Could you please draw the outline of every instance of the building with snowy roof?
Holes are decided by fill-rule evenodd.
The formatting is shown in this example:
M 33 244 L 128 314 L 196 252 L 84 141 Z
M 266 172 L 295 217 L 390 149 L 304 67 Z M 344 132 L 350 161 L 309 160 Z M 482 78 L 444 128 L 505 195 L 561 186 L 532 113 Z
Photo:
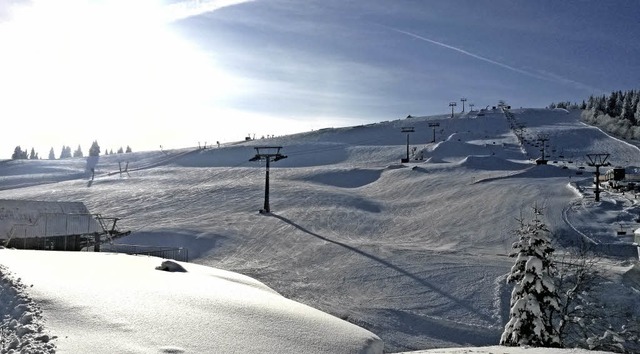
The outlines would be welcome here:
M 25 249 L 79 250 L 98 240 L 100 235 L 107 232 L 95 214 L 91 214 L 82 202 L 59 202 L 16 200 L 0 200 L 0 244 L 9 247 Z

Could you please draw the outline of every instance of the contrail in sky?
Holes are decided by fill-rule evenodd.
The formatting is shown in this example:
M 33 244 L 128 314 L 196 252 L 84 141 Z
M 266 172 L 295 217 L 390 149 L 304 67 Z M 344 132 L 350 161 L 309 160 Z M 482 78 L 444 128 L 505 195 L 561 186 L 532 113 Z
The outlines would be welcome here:
M 230 6 L 252 1 L 255 0 L 188 0 L 172 4 L 165 7 L 167 21 L 171 22 L 199 15 L 217 10 L 224 7 Z
M 542 80 L 572 85 L 578 88 L 590 91 L 601 91 L 591 87 L 582 83 L 575 81 L 550 73 L 543 75 L 517 68 L 491 59 L 478 55 L 456 47 L 440 42 L 431 39 L 409 32 L 390 27 L 386 27 L 389 29 L 396 32 L 401 33 L 426 42 L 443 47 L 474 58 L 506 69 L 518 73 L 531 77 Z

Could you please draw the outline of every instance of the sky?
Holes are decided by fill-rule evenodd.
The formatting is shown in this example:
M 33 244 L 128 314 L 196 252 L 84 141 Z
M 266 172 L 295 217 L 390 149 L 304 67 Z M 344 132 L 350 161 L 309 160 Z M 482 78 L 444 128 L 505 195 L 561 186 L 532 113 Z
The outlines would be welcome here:
M 60 352 L 87 352 L 87 347 L 104 352 L 234 352 L 343 352 L 335 346 L 360 348 L 367 342 L 374 353 L 382 351 L 372 333 L 383 341 L 386 353 L 439 348 L 475 347 L 471 349 L 443 349 L 436 352 L 523 353 L 517 348 L 475 348 L 496 345 L 508 319 L 512 286 L 505 281 L 515 259 L 509 256 L 519 218 L 532 216 L 532 206 L 540 207 L 563 265 L 571 262 L 562 256 L 577 242 L 587 243 L 598 253 L 596 268 L 604 278 L 592 291 L 604 304 L 588 308 L 602 311 L 598 336 L 625 323 L 636 324 L 640 314 L 638 249 L 632 245 L 640 208 L 632 193 L 601 192 L 601 202 L 594 202 L 591 168 L 584 163 L 586 153 L 608 151 L 613 166 L 640 166 L 640 149 L 579 121 L 580 111 L 516 108 L 510 121 L 501 110 L 489 110 L 483 117 L 468 113 L 452 119 L 444 115 L 395 120 L 364 126 L 324 130 L 275 138 L 288 158 L 270 164 L 270 213 L 262 214 L 265 181 L 264 162 L 248 161 L 260 140 L 216 149 L 129 153 L 129 174 L 118 174 L 120 156 L 101 156 L 92 180 L 84 159 L 0 163 L 0 224 L 0 238 L 16 241 L 30 232 L 48 229 L 46 219 L 27 209 L 29 224 L 22 208 L 14 212 L 3 200 L 82 202 L 90 212 L 118 218 L 117 227 L 132 234 L 112 240 L 115 244 L 180 248 L 188 253 L 187 273 L 158 272 L 161 259 L 108 254 L 20 251 L 0 248 L 0 327 L 16 318 L 21 325 L 42 324 L 33 340 L 41 333 L 54 337 Z M 409 122 L 416 126 L 410 143 L 424 159 L 403 164 L 405 136 L 399 130 Z M 540 152 L 533 139 L 542 134 L 549 135 L 549 165 L 535 165 Z M 16 294 L 7 289 L 18 288 L 30 305 L 15 308 L 5 299 Z M 509 123 L 525 127 L 520 142 Z M 428 123 L 440 123 L 434 144 Z M 31 333 L 9 326 L 22 341 Z
M 503 100 L 515 107 L 542 107 L 559 100 L 581 101 L 591 95 L 636 88 L 640 75 L 635 60 L 640 52 L 635 36 L 640 32 L 640 9 L 633 0 L 618 1 L 613 5 L 594 0 L 554 1 L 461 0 L 449 1 L 347 1 L 241 0 L 175 1 L 171 0 L 115 1 L 64 0 L 53 3 L 42 0 L 11 0 L 0 3 L 0 94 L 3 98 L 0 113 L 4 122 L 13 122 L 1 132 L 0 158 L 9 158 L 17 145 L 28 150 L 34 146 L 40 157 L 46 158 L 52 146 L 57 157 L 63 145 L 76 149 L 80 145 L 85 155 L 95 139 L 103 150 L 129 146 L 138 151 L 186 147 L 304 131 L 388 120 L 407 116 L 447 113 L 450 102 L 457 102 L 456 110 L 462 110 L 461 97 L 477 109 Z

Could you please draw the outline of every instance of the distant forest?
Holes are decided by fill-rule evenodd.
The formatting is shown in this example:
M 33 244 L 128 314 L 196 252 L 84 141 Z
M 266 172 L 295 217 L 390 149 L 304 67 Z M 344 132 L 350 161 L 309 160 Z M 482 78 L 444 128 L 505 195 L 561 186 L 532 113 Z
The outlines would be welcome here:
M 41 158 L 34 148 L 32 148 L 29 154 L 26 149 L 24 151 L 20 146 L 16 146 L 11 158 L 14 160 L 29 159 L 39 159 Z M 84 152 L 83 154 L 80 144 L 72 154 L 71 147 L 63 145 L 58 159 L 64 159 L 74 157 L 84 157 Z M 97 141 L 94 141 L 89 150 L 89 156 L 99 156 L 101 152 L 100 146 L 98 145 Z M 131 146 L 127 146 L 125 151 L 121 146 L 116 152 L 119 154 L 132 152 Z M 56 156 L 53 147 L 49 150 L 48 160 L 55 160 Z M 109 150 L 105 150 L 104 155 L 114 154 L 113 149 Z
M 600 128 L 607 132 L 619 137 L 630 140 L 640 140 L 640 91 L 636 90 L 630 90 L 628 91 L 614 91 L 610 95 L 594 96 L 590 96 L 588 100 L 584 101 L 580 104 L 567 102 L 553 103 L 548 107 L 550 108 L 582 109 L 582 120 L 586 123 Z

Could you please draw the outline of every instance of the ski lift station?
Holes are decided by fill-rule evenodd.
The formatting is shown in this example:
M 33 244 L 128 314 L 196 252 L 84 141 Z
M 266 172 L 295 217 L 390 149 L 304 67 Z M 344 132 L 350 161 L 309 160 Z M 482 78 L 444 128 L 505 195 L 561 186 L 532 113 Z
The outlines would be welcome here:
M 23 249 L 36 249 L 77 251 L 92 245 L 99 250 L 102 235 L 113 237 L 129 234 L 129 232 L 120 232 L 115 229 L 116 218 L 104 218 L 97 214 L 91 214 L 82 202 L 57 202 L 14 200 L 0 200 L 0 245 L 7 247 Z M 105 220 L 109 220 L 113 222 L 112 226 L 106 225 Z

